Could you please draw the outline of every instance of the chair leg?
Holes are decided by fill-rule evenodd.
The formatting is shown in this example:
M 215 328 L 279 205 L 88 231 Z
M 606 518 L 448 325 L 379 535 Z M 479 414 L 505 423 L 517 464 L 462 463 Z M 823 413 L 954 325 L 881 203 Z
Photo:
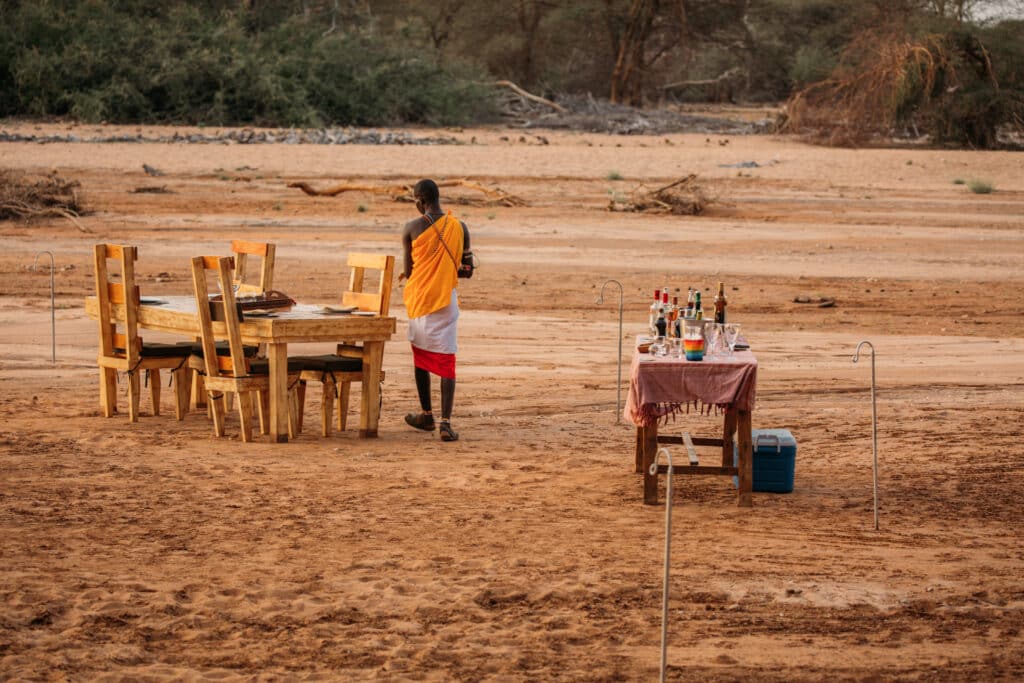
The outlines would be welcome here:
M 248 391 L 242 391 L 237 393 L 236 397 L 240 419 L 241 427 L 241 437 L 243 442 L 251 442 L 253 439 L 253 413 L 252 394 Z
M 335 380 L 330 376 L 323 378 L 322 387 L 322 403 L 321 408 L 322 436 L 327 437 L 331 436 L 334 402 L 337 390 Z
M 269 434 L 269 390 L 261 390 L 257 392 L 257 404 L 259 416 L 260 431 L 263 436 Z
M 129 418 L 130 422 L 137 422 L 139 418 L 140 404 L 140 395 L 141 389 L 140 374 L 137 370 L 128 373 L 128 390 Z
M 112 417 L 116 412 L 117 391 L 116 382 L 116 371 L 111 368 L 100 367 L 99 371 L 100 387 L 100 406 L 103 413 L 104 417 Z
M 160 371 L 157 367 L 149 370 L 148 380 L 150 383 L 150 387 L 152 402 L 152 413 L 155 417 L 160 415 L 161 382 Z
M 185 367 L 181 367 L 173 370 L 173 381 L 175 389 L 175 413 L 177 421 L 182 421 L 187 413 L 189 400 L 189 392 L 191 384 L 189 380 L 189 368 Z
M 297 389 L 293 389 L 288 392 L 288 416 L 289 438 L 296 439 L 301 432 L 301 425 L 299 421 L 299 416 L 301 408 L 298 398 L 298 393 Z
M 304 411 L 306 388 L 306 383 L 304 380 L 300 380 L 293 390 L 296 396 L 297 404 L 295 417 L 298 431 L 301 432 L 304 421 Z
M 223 437 L 225 433 L 224 427 L 225 425 L 225 402 L 223 393 L 216 397 L 213 391 L 207 391 L 207 402 L 208 410 L 211 415 L 214 425 L 215 435 L 218 437 Z
M 351 382 L 347 381 L 342 381 L 338 386 L 338 395 L 337 422 L 339 431 L 343 431 L 346 429 L 350 395 L 351 391 Z
M 205 390 L 205 386 L 204 376 L 198 372 L 194 372 L 192 379 L 192 392 L 193 408 L 197 410 L 207 406 L 207 393 Z

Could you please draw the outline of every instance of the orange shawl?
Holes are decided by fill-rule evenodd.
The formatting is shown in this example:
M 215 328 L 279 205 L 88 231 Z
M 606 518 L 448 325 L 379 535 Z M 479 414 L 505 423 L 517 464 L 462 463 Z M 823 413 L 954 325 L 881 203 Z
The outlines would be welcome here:
M 451 303 L 451 291 L 457 288 L 457 269 L 453 259 L 460 262 L 463 251 L 463 231 L 460 221 L 449 213 L 430 226 L 412 242 L 413 271 L 403 290 L 403 297 L 409 318 L 418 318 L 440 310 Z M 443 237 L 452 257 L 439 242 L 438 230 Z

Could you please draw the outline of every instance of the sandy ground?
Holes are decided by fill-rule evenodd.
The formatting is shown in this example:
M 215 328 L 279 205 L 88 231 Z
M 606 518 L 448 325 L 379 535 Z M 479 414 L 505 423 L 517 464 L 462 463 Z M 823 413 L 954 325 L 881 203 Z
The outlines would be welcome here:
M 728 286 L 731 319 L 742 323 L 761 364 L 755 427 L 789 427 L 799 442 L 795 491 L 788 495 L 755 494 L 753 509 L 739 509 L 727 477 L 685 477 L 675 491 L 669 680 L 1018 679 L 1024 676 L 1024 445 L 1024 165 L 1020 154 L 925 150 L 833 150 L 777 138 L 615 137 L 584 134 L 493 130 L 443 131 L 473 144 L 459 146 L 345 147 L 122 144 L 2 144 L 0 167 L 60 172 L 80 180 L 93 213 L 82 220 L 88 235 L 64 220 L 0 226 L 0 679 L 250 679 L 540 681 L 653 680 L 658 672 L 664 506 L 644 506 L 633 464 L 633 427 L 616 422 L 617 290 L 594 303 L 606 278 L 624 283 L 626 343 L 645 328 L 647 299 L 655 286 Z M 482 269 L 463 287 L 455 445 L 406 428 L 401 416 L 417 408 L 400 294 L 394 296 L 400 331 L 385 353 L 386 381 L 380 439 L 363 441 L 353 432 L 319 438 L 316 389 L 307 398 L 307 430 L 291 444 L 240 443 L 234 414 L 221 440 L 201 413 L 175 422 L 166 389 L 163 416 L 152 417 L 146 396 L 140 423 L 98 415 L 94 325 L 82 309 L 92 285 L 90 247 L 100 241 L 138 244 L 144 294 L 187 294 L 187 257 L 225 251 L 231 237 L 278 243 L 277 286 L 304 301 L 332 302 L 347 280 L 343 256 L 354 249 L 399 253 L 398 228 L 413 208 L 365 193 L 313 199 L 285 187 L 288 182 L 411 182 L 423 176 L 473 178 L 529 199 L 524 209 L 450 204 L 469 224 Z M 608 200 L 695 171 L 720 199 L 705 216 L 690 218 L 608 213 Z M 870 362 L 849 362 L 861 338 L 877 345 L 881 531 L 872 526 Z M 29 267 L 43 248 L 56 254 L 57 365 L 50 367 L 49 272 Z M 670 427 L 706 434 L 717 427 L 712 419 L 691 416 Z M 994 181 L 996 193 L 976 196 L 954 179 Z M 792 303 L 800 295 L 835 297 L 834 309 Z M 7 125 L 6 129 L 66 134 L 68 126 Z M 166 186 L 170 194 L 135 194 L 136 187 Z M 143 174 L 143 162 L 165 171 L 158 179 Z M 760 169 L 722 167 L 757 160 Z

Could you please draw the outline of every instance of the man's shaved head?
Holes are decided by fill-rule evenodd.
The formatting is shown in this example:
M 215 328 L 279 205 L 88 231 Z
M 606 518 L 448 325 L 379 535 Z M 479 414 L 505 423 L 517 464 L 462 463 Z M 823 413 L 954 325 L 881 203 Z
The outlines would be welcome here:
M 422 201 L 426 204 L 436 204 L 439 200 L 439 189 L 436 183 L 430 179 L 423 179 L 416 183 L 414 187 L 413 192 L 415 198 Z

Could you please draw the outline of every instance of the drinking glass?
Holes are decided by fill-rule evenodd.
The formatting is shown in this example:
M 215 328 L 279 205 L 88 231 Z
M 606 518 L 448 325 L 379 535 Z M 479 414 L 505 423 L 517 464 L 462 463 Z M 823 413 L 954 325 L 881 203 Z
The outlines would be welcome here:
M 684 340 L 680 337 L 671 338 L 671 356 L 678 359 L 684 357 Z
M 664 336 L 657 336 L 651 344 L 649 351 L 652 356 L 659 357 L 667 356 L 668 350 L 668 345 Z
M 729 351 L 729 356 L 734 355 L 735 345 L 737 343 L 740 333 L 740 324 L 736 323 L 727 323 L 724 327 L 726 344 L 728 345 Z
M 716 323 L 705 323 L 705 335 L 707 344 L 706 353 L 709 357 L 719 355 L 721 349 L 722 329 L 722 324 Z

